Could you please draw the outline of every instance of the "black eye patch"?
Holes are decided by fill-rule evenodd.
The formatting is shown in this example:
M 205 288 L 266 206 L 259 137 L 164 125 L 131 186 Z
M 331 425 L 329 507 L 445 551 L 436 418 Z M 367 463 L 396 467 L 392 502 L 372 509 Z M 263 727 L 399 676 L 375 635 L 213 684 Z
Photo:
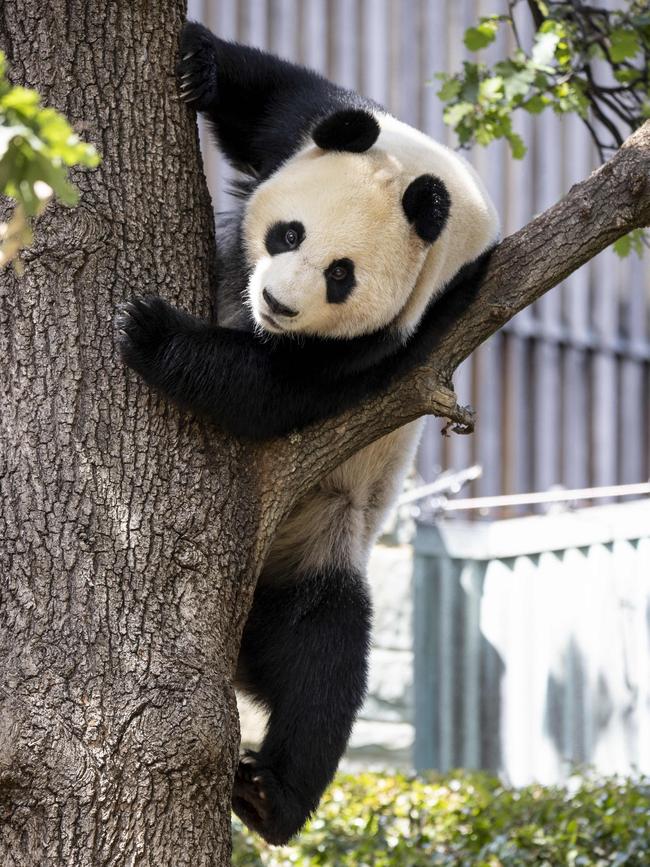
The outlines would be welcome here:
M 343 303 L 348 297 L 356 285 L 354 270 L 354 263 L 348 258 L 333 260 L 325 270 L 324 275 L 326 282 L 326 297 L 328 303 Z
M 272 225 L 268 230 L 265 237 L 265 245 L 268 252 L 271 256 L 298 249 L 305 237 L 305 230 L 303 224 L 298 221 L 290 222 L 278 222 Z

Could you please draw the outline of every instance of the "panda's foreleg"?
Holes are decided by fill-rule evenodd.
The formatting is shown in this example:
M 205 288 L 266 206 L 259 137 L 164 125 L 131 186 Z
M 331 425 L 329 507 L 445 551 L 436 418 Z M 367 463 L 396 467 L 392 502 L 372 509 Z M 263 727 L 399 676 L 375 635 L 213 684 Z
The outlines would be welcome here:
M 119 347 L 123 360 L 152 386 L 171 400 L 203 417 L 216 422 L 233 435 L 261 440 L 283 435 L 354 405 L 365 397 L 384 388 L 388 375 L 381 369 L 371 369 L 346 378 L 322 380 L 317 359 L 308 357 L 301 363 L 300 349 L 285 348 L 284 359 L 279 351 L 272 357 L 270 346 L 248 333 L 213 326 L 171 305 L 161 298 L 151 296 L 143 298 L 134 298 L 121 306 L 116 317 Z M 324 357 L 322 367 L 330 363 Z
M 265 177 L 300 147 L 305 133 L 316 119 L 337 108 L 346 107 L 353 98 L 341 88 L 335 86 L 310 70 L 251 47 L 222 40 L 199 23 L 187 23 L 182 32 L 178 71 L 182 98 L 211 121 L 217 131 L 220 147 L 231 162 L 244 171 Z
M 364 578 L 356 571 L 333 568 L 294 577 L 290 583 L 264 583 L 258 588 L 242 640 L 238 676 L 244 689 L 269 710 L 267 730 L 259 751 L 245 754 L 239 764 L 233 794 L 233 809 L 244 822 L 272 844 L 283 844 L 299 831 L 319 803 L 322 794 L 334 774 L 346 746 L 354 719 L 365 695 L 372 607 Z

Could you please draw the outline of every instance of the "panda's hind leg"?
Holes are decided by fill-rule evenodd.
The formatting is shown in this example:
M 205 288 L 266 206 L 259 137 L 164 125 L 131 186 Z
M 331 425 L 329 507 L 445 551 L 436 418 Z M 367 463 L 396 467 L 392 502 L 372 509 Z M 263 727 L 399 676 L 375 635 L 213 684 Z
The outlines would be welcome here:
M 331 568 L 295 577 L 290 583 L 262 583 L 258 588 L 242 640 L 238 677 L 243 687 L 268 709 L 269 717 L 265 737 L 258 752 L 249 752 L 241 758 L 233 790 L 233 809 L 244 822 L 272 844 L 283 844 L 299 831 L 318 804 L 324 790 L 333 777 L 348 740 L 354 719 L 365 695 L 371 614 L 371 605 L 364 578 L 353 570 Z

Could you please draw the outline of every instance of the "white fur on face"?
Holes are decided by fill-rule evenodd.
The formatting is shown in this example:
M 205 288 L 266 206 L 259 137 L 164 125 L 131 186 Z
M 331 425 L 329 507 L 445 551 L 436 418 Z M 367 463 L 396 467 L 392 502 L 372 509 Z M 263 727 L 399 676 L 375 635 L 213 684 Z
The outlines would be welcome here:
M 441 235 L 430 247 L 416 284 L 396 323 L 405 337 L 415 330 L 432 297 L 440 293 L 464 265 L 471 262 L 496 243 L 499 235 L 499 218 L 483 184 L 472 166 L 460 155 L 417 130 L 388 115 L 379 115 L 381 132 L 376 145 L 397 156 L 408 178 L 405 188 L 412 179 L 422 174 L 433 174 L 444 182 L 451 200 L 450 213 Z
M 324 152 L 312 146 L 295 157 L 256 190 L 247 207 L 244 224 L 244 239 L 249 260 L 255 267 L 248 286 L 249 299 L 256 322 L 267 330 L 275 330 L 260 317 L 262 312 L 272 315 L 261 295 L 266 287 L 281 304 L 299 312 L 295 318 L 273 317 L 282 329 L 289 332 L 346 337 L 373 331 L 392 321 L 403 307 L 412 292 L 427 253 L 427 246 L 412 230 L 402 210 L 403 181 L 400 166 L 381 151 L 358 154 Z M 354 263 L 355 286 L 343 303 L 328 303 L 324 272 L 332 262 L 345 257 Z M 305 236 L 299 249 L 270 256 L 265 246 L 266 233 L 273 224 L 298 221 L 304 226 Z
M 415 330 L 431 298 L 442 291 L 463 265 L 472 261 L 498 239 L 498 216 L 472 167 L 451 150 L 388 115 L 378 114 L 381 132 L 376 144 L 367 152 L 358 154 L 322 151 L 311 143 L 256 189 L 247 205 L 243 227 L 245 248 L 253 270 L 247 291 L 255 321 L 265 330 L 348 338 L 375 330 L 393 322 L 405 337 Z M 449 217 L 438 239 L 432 245 L 421 241 L 405 217 L 401 199 L 408 185 L 421 174 L 433 174 L 445 182 L 451 201 Z M 354 262 L 356 285 L 343 303 L 328 303 L 324 271 L 333 261 L 346 257 Z M 305 237 L 299 249 L 271 256 L 265 248 L 265 236 L 271 225 L 296 221 L 304 225 Z M 299 313 L 293 318 L 274 316 L 261 295 L 266 287 L 280 303 Z M 273 316 L 277 329 L 263 319 L 261 313 Z

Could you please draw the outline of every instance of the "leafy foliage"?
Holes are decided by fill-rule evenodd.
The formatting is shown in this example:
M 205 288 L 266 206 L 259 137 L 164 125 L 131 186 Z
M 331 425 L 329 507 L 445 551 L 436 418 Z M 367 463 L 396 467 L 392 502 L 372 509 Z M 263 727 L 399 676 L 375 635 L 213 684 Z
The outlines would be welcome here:
M 513 157 L 520 159 L 526 154 L 526 144 L 513 128 L 512 115 L 517 109 L 536 115 L 549 108 L 559 115 L 576 113 L 587 126 L 603 160 L 607 151 L 620 146 L 626 136 L 650 116 L 650 11 L 647 0 L 629 0 L 619 9 L 610 11 L 585 4 L 582 0 L 528 0 L 527 7 L 533 17 L 536 29 L 532 46 L 527 50 L 520 40 L 514 13 L 519 0 L 509 0 L 509 14 L 485 16 L 465 33 L 465 46 L 474 53 L 494 43 L 501 27 L 509 30 L 517 46 L 512 55 L 491 65 L 477 60 L 464 62 L 462 71 L 454 74 L 438 73 L 441 85 L 438 95 L 445 104 L 444 121 L 457 132 L 461 146 L 486 145 L 497 139 L 508 140 Z M 641 253 L 644 237 L 641 231 L 616 243 L 615 250 L 620 255 L 627 255 L 631 249 Z M 602 83 L 608 74 L 612 83 Z
M 635 782 L 620 778 L 596 779 L 587 776 L 575 779 L 571 788 L 532 786 L 521 789 L 504 788 L 497 780 L 487 775 L 466 773 L 447 776 L 407 777 L 365 773 L 358 776 L 340 776 L 329 789 L 315 817 L 292 846 L 269 848 L 235 819 L 233 867 L 314 867 L 321 864 L 330 867 L 469 867 L 561 867 L 643 867 L 650 851 L 650 780 L 644 777 Z
M 465 33 L 465 45 L 472 52 L 480 51 L 495 41 L 500 27 L 509 28 L 517 46 L 512 56 L 490 65 L 482 62 L 465 62 L 463 71 L 451 75 L 438 73 L 442 86 L 437 95 L 447 104 L 444 121 L 455 129 L 462 145 L 473 143 L 486 144 L 495 139 L 507 138 L 515 157 L 523 156 L 525 148 L 511 127 L 511 115 L 518 108 L 535 115 L 549 108 L 559 114 L 576 113 L 588 123 L 601 150 L 620 146 L 624 137 L 619 128 L 636 129 L 650 114 L 650 14 L 646 0 L 628 0 L 625 8 L 609 12 L 588 7 L 581 2 L 545 2 L 534 0 L 538 25 L 531 50 L 525 50 L 519 38 L 514 17 L 515 0 L 509 3 L 510 14 L 485 16 Z M 606 64 L 618 86 L 607 87 L 597 82 L 593 62 L 598 60 Z M 596 134 L 592 121 L 599 121 L 611 135 L 611 142 L 606 146 Z
M 53 196 L 68 207 L 78 202 L 78 190 L 67 180 L 68 168 L 75 166 L 97 167 L 100 159 L 94 147 L 81 141 L 61 114 L 51 108 L 42 108 L 37 91 L 10 84 L 6 76 L 5 56 L 0 51 L 0 193 L 13 198 L 17 203 L 9 223 L 0 224 L 0 266 L 15 259 L 20 249 L 32 243 L 31 219 L 41 212 Z

